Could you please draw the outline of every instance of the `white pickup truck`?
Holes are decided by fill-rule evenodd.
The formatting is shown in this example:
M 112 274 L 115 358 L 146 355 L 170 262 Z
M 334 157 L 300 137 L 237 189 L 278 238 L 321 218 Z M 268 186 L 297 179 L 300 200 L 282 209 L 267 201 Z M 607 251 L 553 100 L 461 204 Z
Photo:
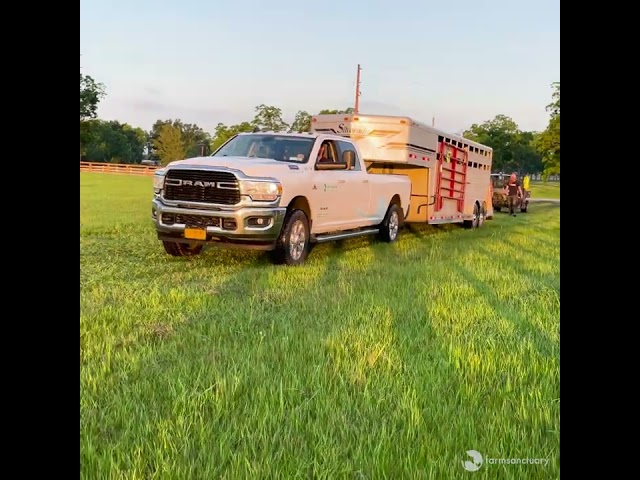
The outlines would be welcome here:
M 411 183 L 406 175 L 368 174 L 358 147 L 348 138 L 330 134 L 257 132 L 237 134 L 210 156 L 176 161 L 155 172 L 153 186 L 152 217 L 158 236 L 168 254 L 175 256 L 197 255 L 206 244 L 251 248 L 269 251 L 274 262 L 290 265 L 302 264 L 308 255 L 311 244 L 376 233 L 383 241 L 394 242 L 409 210 Z

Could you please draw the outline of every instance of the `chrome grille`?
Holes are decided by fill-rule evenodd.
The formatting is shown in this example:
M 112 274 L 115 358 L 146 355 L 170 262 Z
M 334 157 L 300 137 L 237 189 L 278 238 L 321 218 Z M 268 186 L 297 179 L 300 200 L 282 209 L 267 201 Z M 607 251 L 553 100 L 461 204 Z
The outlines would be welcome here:
M 170 169 L 167 174 L 165 181 L 164 194 L 165 199 L 173 201 L 195 202 L 231 205 L 239 203 L 240 199 L 239 182 L 235 175 L 229 172 L 205 170 L 177 169 Z

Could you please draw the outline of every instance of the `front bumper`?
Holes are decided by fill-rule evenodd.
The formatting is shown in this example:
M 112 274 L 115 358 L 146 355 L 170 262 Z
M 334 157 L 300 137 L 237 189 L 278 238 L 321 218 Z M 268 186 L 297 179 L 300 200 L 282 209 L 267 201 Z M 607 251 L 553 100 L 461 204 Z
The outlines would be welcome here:
M 269 250 L 273 248 L 280 233 L 286 212 L 286 208 L 272 207 L 261 208 L 251 207 L 245 207 L 235 210 L 209 210 L 174 207 L 165 205 L 157 198 L 152 201 L 152 210 L 151 214 L 159 239 L 184 243 L 223 243 L 232 246 Z M 185 231 L 188 227 L 206 231 L 206 239 L 185 238 Z

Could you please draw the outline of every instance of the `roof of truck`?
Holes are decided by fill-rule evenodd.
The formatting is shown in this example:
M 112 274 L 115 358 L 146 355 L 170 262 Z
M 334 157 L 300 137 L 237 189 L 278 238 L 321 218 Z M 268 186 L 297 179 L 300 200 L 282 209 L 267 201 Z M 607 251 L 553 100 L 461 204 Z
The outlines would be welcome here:
M 321 136 L 324 137 L 335 138 L 333 139 L 342 140 L 349 139 L 343 136 L 335 134 L 329 134 L 322 132 L 301 132 L 279 131 L 260 131 L 256 132 L 242 132 L 237 135 L 273 135 L 282 136 L 311 138 L 314 139 Z
M 268 134 L 272 135 L 293 136 L 317 137 L 320 134 L 313 132 L 302 132 L 280 131 L 257 131 L 255 132 L 240 132 L 239 135 L 253 135 Z

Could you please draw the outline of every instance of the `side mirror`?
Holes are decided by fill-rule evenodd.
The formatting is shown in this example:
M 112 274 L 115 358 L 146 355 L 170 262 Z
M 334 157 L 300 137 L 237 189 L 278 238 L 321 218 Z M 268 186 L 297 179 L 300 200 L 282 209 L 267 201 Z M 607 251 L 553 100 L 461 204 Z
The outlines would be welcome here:
M 347 150 L 343 152 L 342 157 L 342 162 L 346 164 L 346 169 L 349 170 L 354 166 L 355 162 L 355 152 L 348 150 Z
M 342 162 L 340 163 L 329 162 L 327 163 L 317 163 L 315 167 L 317 171 L 318 170 L 346 170 L 347 168 L 347 164 Z

